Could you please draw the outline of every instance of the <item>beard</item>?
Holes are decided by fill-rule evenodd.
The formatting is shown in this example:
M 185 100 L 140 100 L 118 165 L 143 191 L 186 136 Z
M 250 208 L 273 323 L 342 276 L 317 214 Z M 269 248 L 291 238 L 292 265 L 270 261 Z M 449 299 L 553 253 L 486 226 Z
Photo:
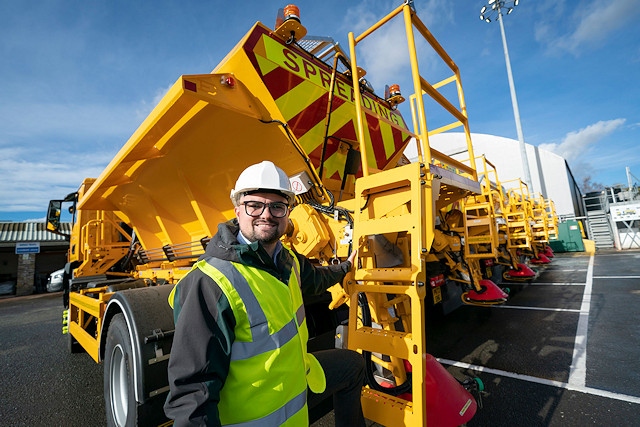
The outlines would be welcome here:
M 264 244 L 269 245 L 278 241 L 282 235 L 284 230 L 280 230 L 281 226 L 279 222 L 262 219 L 257 219 L 252 221 L 250 229 L 246 232 L 242 230 L 244 236 L 251 241 L 257 241 L 264 245 Z

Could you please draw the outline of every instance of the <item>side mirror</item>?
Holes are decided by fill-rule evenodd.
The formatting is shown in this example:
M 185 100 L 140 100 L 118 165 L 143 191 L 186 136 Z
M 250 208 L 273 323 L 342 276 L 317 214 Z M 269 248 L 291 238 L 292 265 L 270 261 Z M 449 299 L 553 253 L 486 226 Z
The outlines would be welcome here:
M 55 232 L 59 231 L 62 202 L 62 200 L 50 200 L 47 215 L 47 230 Z

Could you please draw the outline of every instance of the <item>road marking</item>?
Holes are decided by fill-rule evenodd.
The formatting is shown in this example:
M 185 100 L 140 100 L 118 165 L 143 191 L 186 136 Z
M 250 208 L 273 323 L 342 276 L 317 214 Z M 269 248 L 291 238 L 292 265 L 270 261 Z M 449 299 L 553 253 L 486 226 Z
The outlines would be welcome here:
M 568 383 L 573 386 L 578 387 L 585 387 L 586 381 L 586 369 L 588 324 L 593 280 L 593 275 L 594 255 L 590 255 L 586 280 L 577 328 L 574 345 L 573 357 L 569 377 Z
M 640 254 L 636 251 L 634 252 L 629 250 L 625 250 L 623 251 L 619 251 L 615 253 L 608 254 L 606 253 L 601 253 L 597 255 L 600 257 L 613 256 L 617 257 L 624 256 L 631 256 L 635 258 L 636 258 L 640 257 Z
M 580 310 L 529 307 L 523 306 L 495 305 L 494 308 L 504 308 L 530 310 L 579 312 L 579 319 L 577 327 L 572 362 L 568 382 L 557 381 L 490 368 L 441 358 L 436 358 L 440 363 L 457 367 L 530 382 L 564 389 L 640 405 L 640 397 L 617 393 L 586 386 L 586 353 L 588 326 L 591 297 L 594 278 L 603 279 L 617 278 L 622 279 L 638 279 L 640 276 L 593 276 L 594 256 L 590 255 L 585 283 L 546 283 L 547 285 L 585 286 Z M 545 283 L 530 283 L 530 285 L 541 285 Z
M 508 305 L 493 305 L 490 307 L 495 308 L 517 309 L 528 310 L 546 311 L 567 312 L 574 312 L 578 313 L 582 312 L 578 309 L 551 308 L 545 307 L 518 306 Z
M 586 283 L 582 282 L 533 282 L 528 285 L 539 286 L 585 286 Z
M 487 373 L 540 384 L 584 393 L 631 403 L 640 404 L 640 397 L 627 395 L 575 384 L 535 377 L 476 365 L 440 358 L 436 358 L 440 363 L 465 369 L 470 369 L 475 371 Z

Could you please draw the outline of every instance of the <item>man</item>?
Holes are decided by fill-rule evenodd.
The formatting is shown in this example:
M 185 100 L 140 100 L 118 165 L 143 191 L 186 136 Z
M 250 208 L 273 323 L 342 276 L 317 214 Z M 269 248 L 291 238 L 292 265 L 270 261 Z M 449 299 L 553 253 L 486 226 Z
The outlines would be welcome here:
M 364 362 L 359 354 L 349 350 L 333 349 L 309 355 L 306 350 L 308 335 L 302 300 L 303 294 L 317 295 L 344 278 L 354 262 L 355 251 L 341 264 L 315 268 L 306 258 L 283 247 L 280 240 L 287 226 L 290 204 L 294 197 L 287 175 L 272 163 L 267 161 L 249 167 L 241 173 L 231 194 L 235 209 L 236 219 L 219 225 L 217 234 L 210 240 L 205 254 L 176 286 L 169 299 L 173 304 L 176 327 L 169 365 L 170 394 L 165 405 L 165 413 L 179 425 L 308 426 L 307 387 L 315 399 L 333 394 L 336 426 L 365 426 L 359 397 L 364 377 Z

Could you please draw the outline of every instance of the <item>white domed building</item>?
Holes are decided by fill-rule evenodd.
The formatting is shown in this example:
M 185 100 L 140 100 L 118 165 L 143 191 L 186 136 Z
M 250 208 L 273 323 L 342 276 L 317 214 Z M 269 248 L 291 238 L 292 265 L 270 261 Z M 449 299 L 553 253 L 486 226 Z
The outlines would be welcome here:
M 562 218 L 572 218 L 585 216 L 585 212 L 579 187 L 566 161 L 563 157 L 544 149 L 525 143 L 532 187 L 528 190 L 532 193 L 540 193 L 546 199 L 550 199 L 554 202 L 557 215 Z M 509 138 L 485 134 L 471 133 L 475 157 L 482 155 L 495 166 L 499 180 L 508 188 L 513 187 L 513 183 L 506 182 L 520 178 L 524 181 L 524 172 L 519 141 Z M 469 158 L 465 134 L 460 132 L 433 135 L 429 138 L 430 146 L 443 153 L 460 160 L 465 160 Z M 415 145 L 411 143 L 404 154 L 410 159 L 415 160 L 417 156 Z

